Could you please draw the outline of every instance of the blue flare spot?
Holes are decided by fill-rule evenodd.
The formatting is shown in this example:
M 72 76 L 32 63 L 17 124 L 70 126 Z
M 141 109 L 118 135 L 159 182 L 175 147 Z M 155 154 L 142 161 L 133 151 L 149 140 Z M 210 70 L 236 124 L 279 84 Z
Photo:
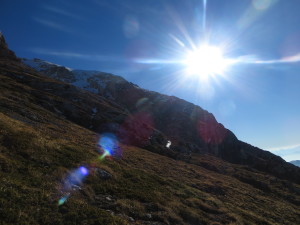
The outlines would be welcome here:
M 65 192 L 69 192 L 73 190 L 75 186 L 78 187 L 80 187 L 85 177 L 86 176 L 87 176 L 89 172 L 88 169 L 82 166 L 72 171 L 65 180 L 64 182 L 64 186 L 63 191 Z
M 113 155 L 114 151 L 118 148 L 118 143 L 117 139 L 115 135 L 111 133 L 103 133 L 100 138 L 98 143 L 99 145 L 102 149 L 104 151 L 103 155 L 107 156 L 108 155 Z
M 80 166 L 80 167 L 74 170 L 67 176 L 63 182 L 62 188 L 60 192 L 65 193 L 64 196 L 59 199 L 58 204 L 59 206 L 64 204 L 73 192 L 81 189 L 80 185 L 81 186 L 84 179 L 89 173 L 89 171 L 86 167 L 82 166 Z
M 80 170 L 81 174 L 85 176 L 88 175 L 88 169 L 82 166 L 81 165 Z

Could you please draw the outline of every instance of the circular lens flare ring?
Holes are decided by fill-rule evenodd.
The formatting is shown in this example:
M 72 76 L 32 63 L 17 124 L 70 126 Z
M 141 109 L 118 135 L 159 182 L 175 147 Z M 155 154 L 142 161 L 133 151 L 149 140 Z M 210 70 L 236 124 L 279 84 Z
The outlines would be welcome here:
M 187 74 L 191 75 L 195 75 L 205 79 L 211 76 L 218 75 L 222 74 L 226 68 L 229 64 L 229 61 L 225 58 L 223 57 L 223 53 L 221 49 L 215 46 L 206 45 L 202 45 L 197 49 L 188 53 L 186 57 L 185 62 L 187 69 Z

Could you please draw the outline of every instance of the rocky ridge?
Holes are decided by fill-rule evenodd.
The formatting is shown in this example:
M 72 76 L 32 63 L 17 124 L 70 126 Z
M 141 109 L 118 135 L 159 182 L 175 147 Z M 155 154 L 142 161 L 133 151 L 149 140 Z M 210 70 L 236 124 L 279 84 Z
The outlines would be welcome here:
M 2 33 L 0 31 L 0 57 L 5 57 L 12 60 L 17 60 L 17 58 L 14 52 L 7 48 L 9 47 L 7 45 L 5 39 Z
M 290 161 L 290 163 L 296 166 L 300 167 L 300 160 L 292 160 L 294 161 Z
M 173 96 L 168 96 L 143 89 L 119 76 L 97 71 L 92 71 L 74 70 L 38 59 L 29 60 L 23 59 L 25 64 L 52 78 L 60 80 L 104 97 L 118 104 L 128 110 L 130 115 L 122 126 L 116 123 L 111 124 L 104 126 L 93 127 L 93 131 L 100 132 L 107 129 L 111 132 L 121 134 L 123 141 L 129 144 L 146 148 L 150 150 L 177 158 L 190 159 L 194 153 L 207 154 L 211 154 L 221 158 L 229 162 L 251 166 L 255 168 L 275 175 L 279 177 L 292 180 L 300 184 L 299 169 L 287 163 L 282 159 L 269 152 L 260 149 L 238 140 L 234 134 L 217 121 L 213 115 L 200 107 L 188 102 Z M 171 147 L 165 148 L 167 141 L 171 141 Z M 130 135 L 124 138 L 127 131 Z

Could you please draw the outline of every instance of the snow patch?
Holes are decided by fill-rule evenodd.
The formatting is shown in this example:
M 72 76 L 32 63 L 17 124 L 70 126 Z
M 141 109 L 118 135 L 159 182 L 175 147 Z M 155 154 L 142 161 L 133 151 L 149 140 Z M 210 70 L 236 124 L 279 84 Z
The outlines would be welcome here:
M 50 68 L 57 67 L 62 67 L 66 68 L 69 72 L 74 71 L 71 68 L 65 67 L 54 63 L 39 59 L 35 58 L 33 59 L 28 59 L 24 58 L 23 57 L 22 62 L 30 67 L 31 67 L 37 70 L 38 71 L 42 71 Z
M 169 139 L 166 145 L 167 148 L 170 148 L 171 144 L 171 141 Z

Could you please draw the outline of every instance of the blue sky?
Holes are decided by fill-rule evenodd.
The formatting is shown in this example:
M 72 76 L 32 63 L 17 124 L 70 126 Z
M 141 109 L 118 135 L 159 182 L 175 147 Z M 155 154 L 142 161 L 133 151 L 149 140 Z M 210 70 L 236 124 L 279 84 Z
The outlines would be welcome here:
M 196 104 L 213 113 L 218 121 L 234 132 L 239 139 L 264 149 L 268 149 L 289 161 L 300 159 L 300 65 L 299 61 L 300 57 L 300 1 L 272 0 L 207 0 L 206 11 L 203 6 L 204 0 L 59 0 L 1 0 L 0 17 L 0 29 L 5 36 L 10 47 L 20 57 L 39 58 L 72 68 L 98 70 L 120 75 L 144 88 L 179 97 Z M 185 56 L 186 51 L 191 50 L 193 45 L 198 46 L 205 38 L 213 45 L 224 47 L 226 57 L 242 59 L 249 63 L 239 63 L 227 69 L 223 76 L 216 77 L 205 82 L 197 77 L 185 77 L 183 64 L 171 63 Z M 291 60 L 285 60 L 288 56 Z

